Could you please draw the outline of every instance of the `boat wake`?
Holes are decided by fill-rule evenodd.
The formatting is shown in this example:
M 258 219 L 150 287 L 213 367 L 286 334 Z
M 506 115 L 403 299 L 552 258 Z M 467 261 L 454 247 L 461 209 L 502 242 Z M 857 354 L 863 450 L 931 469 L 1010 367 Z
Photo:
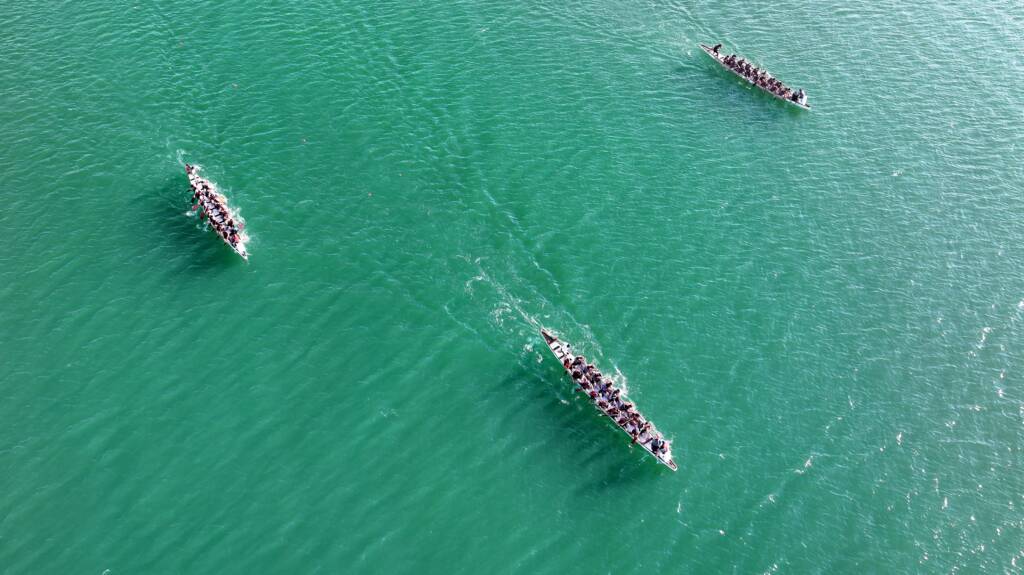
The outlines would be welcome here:
M 463 256 L 458 257 L 473 266 L 473 274 L 464 284 L 464 292 L 472 298 L 486 300 L 493 297 L 494 302 L 488 304 L 491 323 L 502 331 L 513 332 L 516 339 L 523 339 L 522 349 L 533 356 L 537 362 L 543 361 L 543 355 L 535 351 L 538 331 L 546 325 L 572 326 L 567 332 L 556 335 L 566 335 L 587 349 L 589 354 L 611 368 L 610 379 L 628 395 L 629 381 L 615 361 L 606 357 L 590 325 L 579 322 L 567 314 L 558 312 L 547 312 L 559 307 L 535 289 L 531 297 L 525 298 L 514 294 L 512 290 L 492 275 L 485 266 L 486 258 L 480 257 L 473 259 Z

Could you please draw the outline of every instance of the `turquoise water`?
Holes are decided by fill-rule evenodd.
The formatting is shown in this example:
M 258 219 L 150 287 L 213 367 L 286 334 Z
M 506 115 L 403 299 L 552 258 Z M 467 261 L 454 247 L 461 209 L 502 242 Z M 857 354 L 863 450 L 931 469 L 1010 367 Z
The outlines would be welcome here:
M 1019 5 L 869 2 L 796 2 L 751 8 L 718 3 L 564 2 L 310 3 L 264 8 L 245 3 L 12 3 L 0 17 L 0 164 L 6 206 L 0 213 L 0 573 L 1020 573 L 1024 564 L 1024 352 L 1022 93 L 1024 8 Z M 653 463 L 578 399 L 536 332 L 549 326 L 619 379 L 645 413 L 675 440 L 677 474 Z M 189 216 L 183 161 L 199 163 L 249 222 L 249 265 Z M 794 110 L 721 71 L 695 44 L 716 41 L 760 63 L 788 84 L 806 88 L 814 111 Z

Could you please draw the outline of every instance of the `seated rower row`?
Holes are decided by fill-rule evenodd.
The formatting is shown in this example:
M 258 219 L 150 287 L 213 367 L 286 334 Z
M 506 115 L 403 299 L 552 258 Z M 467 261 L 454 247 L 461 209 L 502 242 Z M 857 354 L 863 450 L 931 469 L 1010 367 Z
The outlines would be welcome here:
M 208 216 L 216 232 L 227 241 L 234 245 L 241 241 L 240 232 L 241 227 L 235 222 L 227 208 L 223 206 L 221 197 L 213 191 L 206 182 L 198 179 L 193 184 L 194 192 L 191 211 L 201 210 L 200 219 Z
M 564 367 L 571 372 L 572 377 L 582 392 L 586 393 L 597 406 L 631 436 L 633 443 L 648 444 L 652 452 L 661 456 L 668 456 L 670 449 L 670 442 L 664 440 L 651 423 L 635 410 L 633 404 L 626 401 L 621 397 L 621 392 L 609 378 L 604 377 L 598 369 L 591 364 L 582 356 L 575 356 L 572 360 L 567 357 L 563 360 Z
M 806 95 L 803 88 L 795 92 L 780 81 L 774 78 L 768 73 L 751 64 L 735 54 L 731 54 L 722 58 L 722 63 L 749 80 L 757 86 L 778 96 L 803 105 L 806 101 Z

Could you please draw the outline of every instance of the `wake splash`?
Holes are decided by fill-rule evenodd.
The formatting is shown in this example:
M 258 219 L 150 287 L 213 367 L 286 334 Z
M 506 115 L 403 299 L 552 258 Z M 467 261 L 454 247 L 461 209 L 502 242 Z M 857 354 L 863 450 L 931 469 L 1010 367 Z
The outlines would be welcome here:
M 473 266 L 473 274 L 464 284 L 464 292 L 472 299 L 484 300 L 490 321 L 498 330 L 518 339 L 525 340 L 522 346 L 523 350 L 536 356 L 537 362 L 544 362 L 546 347 L 534 348 L 540 340 L 540 328 L 546 328 L 558 337 L 565 337 L 577 351 L 581 351 L 596 364 L 628 395 L 628 379 L 615 362 L 604 357 L 603 351 L 590 325 L 577 321 L 564 312 L 554 311 L 559 307 L 533 286 L 524 286 L 520 289 L 510 286 L 498 279 L 487 269 L 485 257 L 472 258 L 461 255 L 457 257 Z M 528 297 L 521 297 L 518 293 L 527 293 Z

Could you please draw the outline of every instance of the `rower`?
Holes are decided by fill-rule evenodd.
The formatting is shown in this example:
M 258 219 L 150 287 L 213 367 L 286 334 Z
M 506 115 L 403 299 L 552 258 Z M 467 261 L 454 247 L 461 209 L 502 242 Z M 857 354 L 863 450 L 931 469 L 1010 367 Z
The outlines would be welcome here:
M 637 432 L 638 427 L 632 420 L 628 419 L 623 425 L 623 429 L 632 435 Z
M 634 436 L 633 444 L 638 442 L 642 445 L 650 440 L 649 431 L 649 422 L 639 427 L 639 428 L 635 437 Z

